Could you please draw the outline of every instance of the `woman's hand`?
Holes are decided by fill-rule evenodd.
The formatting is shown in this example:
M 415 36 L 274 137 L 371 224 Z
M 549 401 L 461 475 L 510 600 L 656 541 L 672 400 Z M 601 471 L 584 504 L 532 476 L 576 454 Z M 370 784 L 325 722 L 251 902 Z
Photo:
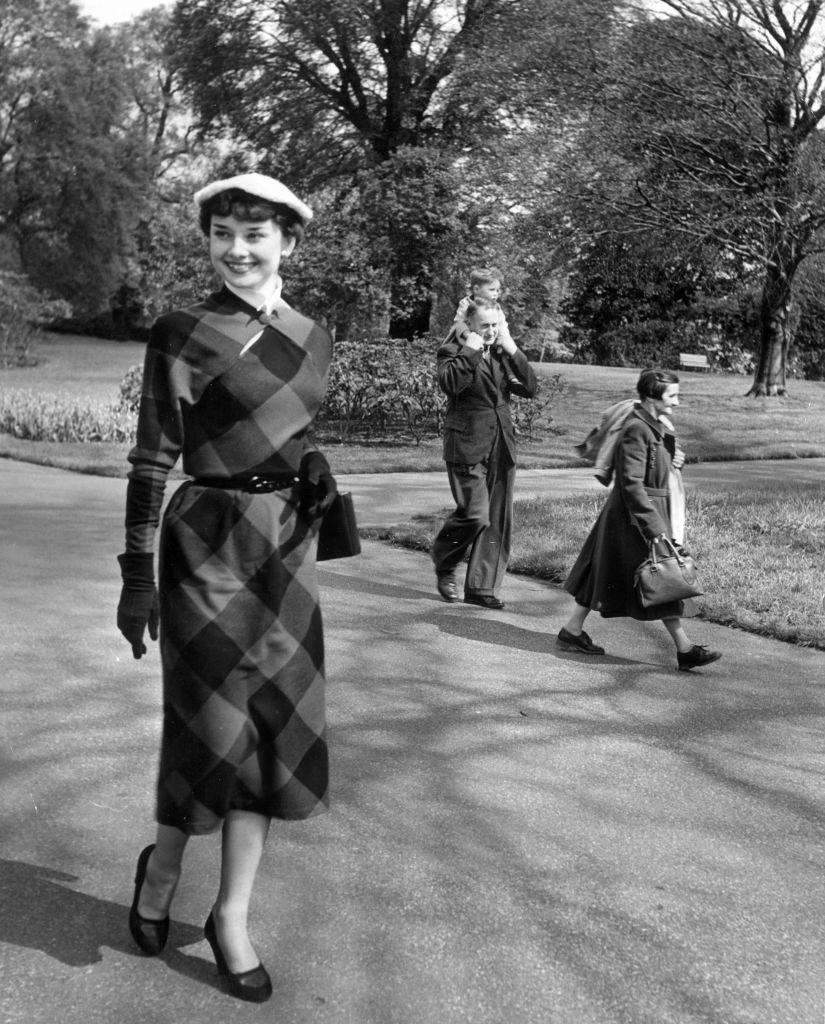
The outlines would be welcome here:
M 153 587 L 151 591 L 133 590 L 124 582 L 117 611 L 117 623 L 119 630 L 132 647 L 133 656 L 137 661 L 148 651 L 144 639 L 144 634 L 147 629 L 150 639 L 154 641 L 158 640 L 159 613 L 159 602 L 157 590 Z
M 337 484 L 331 473 L 330 468 L 324 456 L 319 451 L 310 451 L 303 456 L 299 469 L 299 508 L 308 518 L 313 519 L 321 517 L 331 505 L 337 493 Z
M 152 553 L 130 552 L 118 556 L 123 584 L 117 611 L 117 627 L 132 647 L 134 659 L 140 659 L 147 651 L 144 639 L 144 634 L 148 627 L 149 637 L 154 641 L 158 639 L 159 616 L 159 601 L 154 579 L 153 558 Z

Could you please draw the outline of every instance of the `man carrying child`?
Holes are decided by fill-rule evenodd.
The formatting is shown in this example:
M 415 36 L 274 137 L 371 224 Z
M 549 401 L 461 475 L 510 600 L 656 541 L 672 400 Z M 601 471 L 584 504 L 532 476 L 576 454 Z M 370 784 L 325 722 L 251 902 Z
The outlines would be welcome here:
M 496 296 L 478 294 L 477 288 L 464 306 L 458 308 L 464 319 L 457 320 L 437 354 L 438 384 L 448 399 L 445 421 L 443 454 L 456 507 L 436 537 L 431 552 L 436 574 L 437 590 L 447 602 L 456 602 L 460 597 L 454 570 L 469 552 L 464 588 L 464 602 L 492 610 L 505 607 L 499 595 L 509 558 L 512 528 L 512 505 L 516 458 L 516 438 L 510 410 L 510 395 L 535 398 L 538 383 L 525 355 L 515 345 L 497 300 L 501 280 L 496 280 Z

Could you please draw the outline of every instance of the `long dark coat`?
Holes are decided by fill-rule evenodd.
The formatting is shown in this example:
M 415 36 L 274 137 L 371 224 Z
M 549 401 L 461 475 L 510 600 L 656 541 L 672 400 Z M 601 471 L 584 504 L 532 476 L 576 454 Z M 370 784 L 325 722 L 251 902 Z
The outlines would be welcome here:
M 668 503 L 668 480 L 676 445 L 674 434 L 639 406 L 629 416 L 616 447 L 614 458 L 615 484 L 565 583 L 565 588 L 580 605 L 599 611 L 603 617 L 625 616 L 643 620 L 654 620 L 684 615 L 685 603 L 681 601 L 644 609 L 638 602 L 633 587 L 634 571 L 648 554 L 650 540 L 662 534 L 672 537 Z

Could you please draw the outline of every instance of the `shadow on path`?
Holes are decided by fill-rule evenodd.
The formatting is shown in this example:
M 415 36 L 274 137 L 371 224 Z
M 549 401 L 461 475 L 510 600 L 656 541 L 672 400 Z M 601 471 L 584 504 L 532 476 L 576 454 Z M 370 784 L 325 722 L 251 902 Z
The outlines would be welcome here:
M 128 907 L 83 893 L 67 887 L 78 880 L 75 876 L 51 868 L 0 858 L 0 901 L 4 910 L 0 916 L 0 943 L 36 950 L 71 967 L 81 967 L 98 963 L 103 959 L 101 950 L 104 946 L 141 957 L 128 932 Z M 191 945 L 204 937 L 201 928 L 172 920 L 171 947 Z M 173 948 L 164 957 L 172 967 L 202 980 L 214 975 L 214 967 L 207 963 L 193 975 L 193 969 L 179 964 L 178 960 L 194 962 L 195 958 L 184 957 Z

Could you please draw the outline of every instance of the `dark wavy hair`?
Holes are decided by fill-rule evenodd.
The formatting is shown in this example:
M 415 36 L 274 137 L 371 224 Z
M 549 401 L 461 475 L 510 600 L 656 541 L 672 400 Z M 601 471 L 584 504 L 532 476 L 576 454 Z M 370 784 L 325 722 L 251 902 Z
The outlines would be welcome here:
M 199 224 L 203 233 L 208 236 L 211 229 L 211 220 L 214 215 L 222 217 L 232 216 L 239 220 L 259 222 L 271 219 L 276 222 L 285 238 L 294 238 L 296 246 L 302 240 L 304 232 L 304 223 L 295 210 L 283 204 L 274 203 L 236 188 L 232 188 L 220 192 L 204 201 L 199 208 Z
M 679 382 L 679 376 L 672 371 L 647 368 L 643 370 L 637 382 L 636 388 L 641 399 L 661 399 L 668 386 Z

